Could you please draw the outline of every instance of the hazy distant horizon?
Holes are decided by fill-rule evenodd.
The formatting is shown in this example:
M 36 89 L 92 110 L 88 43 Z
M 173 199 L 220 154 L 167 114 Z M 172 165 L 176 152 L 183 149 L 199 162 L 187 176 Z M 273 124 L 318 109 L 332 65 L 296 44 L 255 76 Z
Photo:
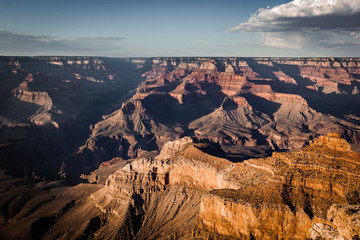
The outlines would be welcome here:
M 222 1 L 208 0 L 179 1 L 171 0 L 159 0 L 155 1 L 137 0 L 132 1 L 122 0 L 110 0 L 105 2 L 80 0 L 76 1 L 65 0 L 60 2 L 37 0 L 32 1 L 20 0 L 1 0 L 0 5 L 0 55 L 11 56 L 84 56 L 127 57 L 196 56 L 206 56 L 221 57 L 226 56 L 263 57 L 335 57 L 360 56 L 360 1 L 348 0 L 276 0 L 272 1 L 260 0 L 249 1 L 239 0 L 226 0 Z
M 295 58 L 293 59 L 300 58 L 304 58 L 308 59 L 315 58 L 337 58 L 341 59 L 352 58 L 360 59 L 360 57 L 358 56 L 293 56 L 289 57 L 285 56 L 128 56 L 112 57 L 106 56 L 76 55 L 32 55 L 34 56 L 26 55 L 0 55 L 0 57 L 15 57 L 13 58 L 20 57 L 18 58 L 25 57 L 35 58 L 40 57 L 38 58 L 45 57 L 69 57 L 69 58 L 73 57 L 77 57 L 100 58 L 117 58 L 121 59 L 142 58 L 194 58 Z

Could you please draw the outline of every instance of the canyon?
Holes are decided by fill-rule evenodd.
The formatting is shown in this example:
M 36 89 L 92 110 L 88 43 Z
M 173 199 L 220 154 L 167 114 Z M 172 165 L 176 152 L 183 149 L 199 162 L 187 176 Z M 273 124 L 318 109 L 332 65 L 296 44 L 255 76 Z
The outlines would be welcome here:
M 360 58 L 276 58 L 194 57 L 130 58 L 126 59 L 93 57 L 0 57 L 0 239 L 355 239 L 359 238 L 360 168 L 360 66 Z
M 124 102 L 121 108 L 103 117 L 104 119 L 95 124 L 89 138 L 69 164 L 74 163 L 87 166 L 86 161 L 99 163 L 110 160 L 115 157 L 130 159 L 150 151 L 159 151 L 164 143 L 185 136 L 195 137 L 196 139 L 218 143 L 229 153 L 241 160 L 246 158 L 238 149 L 261 149 L 263 154 L 276 150 L 289 150 L 301 148 L 314 138 L 332 132 L 341 133 L 349 142 L 360 143 L 359 129 L 359 105 L 354 103 L 360 100 L 360 96 L 357 92 L 359 84 L 359 59 L 347 58 L 342 59 L 316 58 L 304 59 L 282 58 L 160 58 L 159 59 L 130 59 L 140 70 L 151 60 L 152 69 L 142 74 L 145 79 L 138 87 L 132 98 Z M 85 169 L 81 172 L 89 173 L 90 169 Z
M 359 181 L 360 155 L 352 151 L 350 145 L 338 134 L 332 133 L 313 140 L 306 148 L 288 152 L 274 152 L 271 157 L 251 159 L 236 163 L 219 156 L 211 155 L 205 151 L 218 147 L 217 143 L 202 143 L 188 137 L 166 143 L 159 154 L 145 156 L 124 162 L 116 162 L 111 169 L 106 166 L 95 171 L 88 178 L 89 182 L 67 187 L 62 181 L 31 183 L 20 183 L 21 180 L 2 176 L 1 180 L 8 185 L 8 189 L 1 188 L 0 236 L 4 238 L 17 239 L 39 238 L 44 239 L 309 239 L 356 239 L 359 235 Z
M 83 57 L 0 57 L 0 81 L 1 87 L 0 100 L 0 159 L 1 157 L 0 168 L 7 170 L 10 174 L 18 176 L 35 176 L 41 179 L 56 179 L 61 171 L 64 160 L 68 155 L 72 155 L 88 136 L 89 132 L 89 126 L 100 120 L 102 115 L 117 109 L 124 99 L 128 98 L 131 90 L 135 89 L 141 81 L 141 74 L 134 65 L 123 59 L 102 59 Z

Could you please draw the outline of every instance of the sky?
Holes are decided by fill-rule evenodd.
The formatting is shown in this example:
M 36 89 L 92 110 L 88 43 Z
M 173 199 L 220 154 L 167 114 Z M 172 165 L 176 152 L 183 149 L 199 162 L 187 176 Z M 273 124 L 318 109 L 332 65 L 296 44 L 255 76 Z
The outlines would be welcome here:
M 0 55 L 15 56 L 64 55 L 75 56 L 140 57 L 177 56 L 186 56 L 289 57 L 360 57 L 360 0 L 200 0 L 42 0 L 0 0 Z

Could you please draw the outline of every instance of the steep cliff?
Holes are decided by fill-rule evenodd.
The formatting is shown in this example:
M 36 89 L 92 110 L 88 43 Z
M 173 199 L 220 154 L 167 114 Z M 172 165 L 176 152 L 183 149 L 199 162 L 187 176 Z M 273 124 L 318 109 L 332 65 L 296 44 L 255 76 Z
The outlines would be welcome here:
M 232 162 L 224 158 L 206 153 L 203 149 L 216 151 L 216 145 L 209 143 L 199 143 L 188 137 L 166 143 L 158 155 L 137 158 L 119 165 L 117 170 L 108 172 L 108 177 L 104 184 L 85 184 L 68 188 L 58 188 L 56 184 L 36 185 L 40 195 L 32 195 L 27 191 L 21 192 L 29 197 L 21 203 L 10 192 L 2 191 L 0 206 L 5 208 L 20 209 L 9 214 L 2 212 L 0 236 L 16 236 L 20 239 L 27 239 L 27 236 L 40 236 L 44 239 L 77 239 L 81 238 L 104 239 L 163 239 L 303 239 L 325 237 L 329 239 L 350 239 L 359 235 L 358 220 L 359 222 L 358 205 L 350 205 L 359 200 L 359 186 L 360 155 L 351 151 L 348 143 L 337 134 L 329 134 L 316 139 L 305 148 L 291 152 L 274 153 L 272 157 L 260 159 L 252 159 L 237 163 Z M 50 189 L 53 200 L 47 199 L 43 188 Z M 50 223 L 40 231 L 39 225 L 42 221 Z M 78 196 L 86 193 L 90 195 L 80 200 Z M 14 231 L 21 225 L 22 232 Z M 12 184 L 13 180 L 9 179 L 4 182 Z M 45 211 L 54 205 L 53 211 Z M 106 174 L 100 170 L 95 174 Z M 31 207 L 37 203 L 37 207 Z

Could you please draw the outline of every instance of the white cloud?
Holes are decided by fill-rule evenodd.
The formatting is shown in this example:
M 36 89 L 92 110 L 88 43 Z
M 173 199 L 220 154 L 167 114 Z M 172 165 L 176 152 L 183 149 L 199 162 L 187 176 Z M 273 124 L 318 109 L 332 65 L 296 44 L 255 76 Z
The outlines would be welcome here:
M 119 54 L 122 50 L 121 41 L 125 38 L 117 37 L 66 37 L 68 38 L 61 37 L 42 35 L 19 33 L 15 33 L 0 29 L 0 54 L 9 55 L 91 55 L 106 56 Z
M 268 32 L 273 31 L 284 31 L 291 30 L 295 27 L 321 28 L 326 27 L 328 29 L 332 27 L 337 28 L 341 27 L 345 28 L 349 25 L 359 30 L 360 22 L 353 22 L 352 20 L 359 18 L 360 8 L 360 1 L 356 0 L 294 0 L 294 1 L 271 8 L 263 9 L 265 8 L 260 9 L 255 13 L 251 15 L 250 19 L 246 23 L 241 23 L 237 26 L 229 29 L 230 32 L 239 31 L 261 32 L 266 31 Z M 324 19 L 332 19 L 333 21 L 329 22 L 315 21 Z M 311 25 L 309 19 L 315 20 Z M 333 25 L 337 20 L 338 24 Z
M 271 8 L 261 8 L 256 13 L 252 14 L 248 21 L 240 24 L 228 30 L 228 32 L 255 32 L 260 33 L 266 46 L 270 46 L 282 48 L 299 48 L 307 44 L 316 44 L 315 40 L 322 40 L 328 43 L 329 46 L 335 46 L 337 42 L 353 42 L 352 47 L 360 36 L 360 0 L 294 0 L 294 1 Z M 339 46 L 345 47 L 344 44 L 339 44 Z
M 263 33 L 262 36 L 264 39 L 264 45 L 270 47 L 282 48 L 293 49 L 299 49 L 301 48 L 301 44 L 303 41 L 302 37 L 297 35 L 291 36 L 285 36 L 277 34 L 271 33 Z

